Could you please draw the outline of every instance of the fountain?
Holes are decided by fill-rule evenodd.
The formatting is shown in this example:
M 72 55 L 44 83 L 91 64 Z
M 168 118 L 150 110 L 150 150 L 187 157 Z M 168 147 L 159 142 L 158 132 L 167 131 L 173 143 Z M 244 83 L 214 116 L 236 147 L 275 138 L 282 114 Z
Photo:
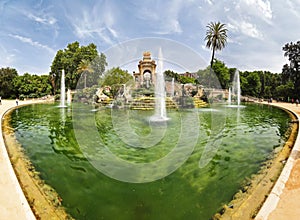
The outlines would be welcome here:
M 236 69 L 233 81 L 232 90 L 233 90 L 233 94 L 237 95 L 236 96 L 237 102 L 238 107 L 240 105 L 241 93 L 240 84 L 240 80 L 239 71 L 237 70 Z
M 69 88 L 67 91 L 67 104 L 70 105 L 71 105 L 72 99 L 71 91 Z
M 63 68 L 61 78 L 61 88 L 60 101 L 60 105 L 57 107 L 63 108 L 68 107 L 65 104 L 65 100 L 66 96 L 65 91 L 65 73 Z
M 155 93 L 155 113 L 154 115 L 150 117 L 150 121 L 155 122 L 163 122 L 169 120 L 169 119 L 166 114 L 166 109 L 165 96 L 166 98 L 165 89 L 165 81 L 163 73 L 163 64 L 162 51 L 160 47 L 158 55 L 158 69 L 156 78 Z
M 171 87 L 171 97 L 174 97 L 174 78 L 172 78 Z
M 239 72 L 240 71 L 236 70 L 234 76 L 231 89 L 230 87 L 229 89 L 228 102 L 227 108 L 228 107 L 242 108 L 246 106 L 240 105 L 241 100 L 241 96 L 240 79 Z M 232 97 L 233 95 L 236 99 L 236 104 L 232 104 Z
M 231 88 L 229 88 L 228 95 L 228 104 L 231 105 Z

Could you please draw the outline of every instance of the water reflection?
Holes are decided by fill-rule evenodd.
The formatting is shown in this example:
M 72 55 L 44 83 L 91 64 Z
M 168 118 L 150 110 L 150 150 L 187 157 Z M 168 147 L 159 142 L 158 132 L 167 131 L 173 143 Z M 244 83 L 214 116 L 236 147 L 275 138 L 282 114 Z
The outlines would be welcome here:
M 12 114 L 11 124 L 14 129 L 18 140 L 22 145 L 33 163 L 46 181 L 55 188 L 63 199 L 63 203 L 71 214 L 77 219 L 204 219 L 208 219 L 224 204 L 228 203 L 239 188 L 244 179 L 257 171 L 260 165 L 273 149 L 284 142 L 283 138 L 288 126 L 289 119 L 286 113 L 281 110 L 262 106 L 250 105 L 243 109 L 219 108 L 212 120 L 210 111 L 203 111 L 197 112 L 200 125 L 197 143 L 192 154 L 184 164 L 174 173 L 162 179 L 146 184 L 134 184 L 119 182 L 100 173 L 85 159 L 81 151 L 82 147 L 88 149 L 91 153 L 90 157 L 101 151 L 98 143 L 94 143 L 92 136 L 84 136 L 88 140 L 86 146 L 79 147 L 73 130 L 72 115 L 72 110 L 55 108 L 55 105 L 34 105 L 20 108 Z M 98 134 L 107 148 L 122 159 L 140 163 L 157 160 L 168 153 L 177 141 L 178 128 L 176 121 L 181 119 L 175 111 L 167 114 L 172 118 L 166 132 L 168 138 L 159 142 L 157 147 L 146 149 L 131 148 L 122 142 L 114 130 L 111 117 L 110 110 L 101 110 L 94 112 L 87 110 L 82 116 L 82 127 L 86 126 L 84 122 L 90 118 L 96 121 Z M 134 131 L 141 135 L 146 135 L 151 132 L 149 127 L 145 126 L 144 121 L 132 117 L 130 123 Z M 207 145 L 210 141 L 219 148 L 211 148 L 214 154 L 209 155 Z M 212 131 L 212 127 L 218 125 L 218 121 L 225 119 L 225 124 Z M 202 159 L 204 154 L 211 157 L 209 161 Z M 152 113 L 144 112 L 145 116 Z M 203 161 L 200 168 L 199 161 Z

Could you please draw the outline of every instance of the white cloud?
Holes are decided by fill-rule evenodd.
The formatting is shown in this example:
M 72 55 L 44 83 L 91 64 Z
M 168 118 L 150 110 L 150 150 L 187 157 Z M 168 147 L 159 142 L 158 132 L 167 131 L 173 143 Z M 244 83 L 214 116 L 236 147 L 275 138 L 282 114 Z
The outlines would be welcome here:
M 171 34 L 179 34 L 183 32 L 180 22 L 180 13 L 185 6 L 186 8 L 189 4 L 193 4 L 193 1 L 175 0 L 173 1 L 166 1 L 162 2 L 158 5 L 154 6 L 140 3 L 138 6 L 137 15 L 138 19 L 141 19 L 146 22 L 150 24 L 151 29 L 153 33 L 162 35 Z M 149 10 L 149 7 L 152 7 L 152 10 Z
M 230 23 L 228 23 L 228 28 L 234 32 L 240 32 L 245 35 L 250 37 L 255 38 L 262 40 L 264 39 L 263 33 L 262 33 L 257 29 L 256 25 L 244 20 L 242 20 L 240 21 L 231 19 Z
M 230 8 L 225 6 L 224 9 L 225 12 L 229 12 L 230 10 Z
M 160 26 L 160 30 L 156 31 L 154 31 L 154 33 L 162 35 L 165 35 L 175 33 L 182 33 L 182 29 L 178 20 L 176 19 L 168 19 L 170 20 L 166 21 L 165 25 Z
M 56 52 L 51 48 L 46 45 L 44 45 L 36 41 L 34 41 L 30 38 L 24 37 L 19 35 L 15 35 L 9 34 L 9 36 L 19 40 L 24 43 L 26 43 L 32 46 L 42 49 L 44 49 L 53 54 Z
M 268 19 L 272 19 L 272 14 L 271 5 L 269 0 L 245 0 L 245 3 L 249 6 L 255 8 L 258 12 L 258 13 L 263 15 Z
M 0 0 L 0 21 L 2 25 L 0 32 L 3 39 L 0 44 L 5 45 L 7 52 L 0 51 L 0 57 L 1 63 L 17 63 L 24 59 L 20 54 L 29 53 L 31 58 L 38 52 L 44 56 L 51 62 L 52 50 L 47 44 L 62 48 L 69 42 L 76 40 L 81 43 L 94 42 L 100 50 L 104 50 L 121 41 L 135 38 L 152 37 L 166 37 L 185 44 L 201 53 L 209 60 L 211 53 L 204 45 L 206 26 L 210 21 L 219 21 L 226 24 L 228 29 L 228 44 L 221 54 L 221 58 L 227 63 L 234 63 L 238 65 L 247 65 L 247 68 L 266 67 L 280 70 L 281 60 L 283 56 L 282 47 L 286 42 L 296 41 L 300 35 L 299 23 L 300 13 L 300 0 L 275 1 L 267 0 L 235 0 L 231 1 L 225 0 L 175 0 L 171 1 L 155 0 L 138 1 L 132 0 L 121 1 L 97 0 L 83 1 L 79 0 L 67 1 L 40 1 L 36 2 L 28 1 L 18 2 L 14 1 Z M 17 40 L 24 43 L 18 45 L 20 53 L 13 51 Z M 31 60 L 36 60 L 36 57 L 26 60 L 33 67 Z M 42 61 L 33 65 L 41 65 Z M 258 60 L 264 61 L 258 64 Z M 11 39 L 6 39 L 7 35 Z M 23 66 L 28 63 L 22 63 Z
M 0 53 L 1 67 L 8 67 L 12 65 L 14 63 L 15 59 L 15 54 L 13 53 L 9 53 L 4 47 L 0 45 Z
M 300 1 L 297 5 L 297 2 L 293 2 L 289 0 L 286 1 L 288 5 L 290 10 L 296 17 L 300 18 L 300 11 L 299 13 L 300 5 Z
M 257 26 L 253 24 L 245 21 L 243 21 L 241 22 L 239 27 L 242 33 L 244 33 L 244 34 L 254 38 L 257 38 L 262 40 L 263 38 L 263 34 L 255 27 Z
M 235 9 L 239 16 L 242 17 L 248 17 L 254 20 L 259 21 L 257 20 L 262 20 L 269 24 L 272 24 L 273 12 L 271 8 L 271 4 L 269 0 L 241 0 L 235 4 Z
M 27 13 L 24 14 L 30 19 L 36 22 L 41 23 L 47 25 L 53 25 L 58 21 L 53 17 L 45 15 L 42 17 L 37 16 L 30 13 L 27 14 Z
M 91 7 L 80 8 L 80 11 L 76 11 L 70 14 L 66 14 L 69 21 L 74 28 L 75 35 L 81 39 L 90 38 L 96 38 L 98 37 L 107 44 L 111 45 L 117 41 L 118 37 L 118 32 L 114 29 L 115 20 L 114 15 L 116 11 L 110 7 L 113 7 L 107 3 L 100 5 L 94 5 Z
M 230 31 L 237 32 L 238 31 L 238 27 L 233 24 L 229 23 L 228 22 L 227 26 Z
M 211 0 L 203 0 L 210 5 L 213 5 L 213 1 Z

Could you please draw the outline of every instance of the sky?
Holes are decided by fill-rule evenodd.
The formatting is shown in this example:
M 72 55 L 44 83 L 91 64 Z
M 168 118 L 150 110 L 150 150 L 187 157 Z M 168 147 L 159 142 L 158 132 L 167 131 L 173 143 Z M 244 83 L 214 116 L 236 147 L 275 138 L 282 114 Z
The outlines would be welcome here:
M 148 51 L 154 48 L 146 48 L 150 39 L 161 40 L 162 44 L 173 42 L 173 48 L 176 52 L 176 45 L 180 45 L 194 52 L 179 56 L 173 59 L 188 59 L 192 60 L 193 53 L 199 56 L 208 67 L 211 56 L 211 50 L 205 47 L 206 43 L 204 39 L 209 22 L 220 22 L 226 24 L 228 37 L 226 47 L 221 51 L 217 51 L 215 57 L 223 62 L 230 68 L 236 68 L 242 71 L 252 71 L 257 70 L 270 71 L 274 73 L 280 73 L 284 64 L 289 63 L 282 49 L 286 43 L 299 41 L 300 32 L 299 24 L 300 14 L 300 0 L 171 0 L 167 1 L 161 0 L 30 0 L 23 1 L 10 0 L 0 0 L 0 67 L 11 67 L 16 69 L 20 75 L 27 72 L 31 74 L 49 74 L 51 64 L 58 50 L 65 49 L 68 44 L 77 41 L 82 45 L 96 44 L 98 52 L 116 55 L 118 50 L 110 50 L 118 45 L 130 45 L 142 42 L 138 52 L 142 59 L 141 51 Z M 134 53 L 134 47 L 130 47 L 126 54 Z M 168 48 L 164 48 L 164 54 L 168 52 Z M 177 55 L 182 54 L 178 50 Z

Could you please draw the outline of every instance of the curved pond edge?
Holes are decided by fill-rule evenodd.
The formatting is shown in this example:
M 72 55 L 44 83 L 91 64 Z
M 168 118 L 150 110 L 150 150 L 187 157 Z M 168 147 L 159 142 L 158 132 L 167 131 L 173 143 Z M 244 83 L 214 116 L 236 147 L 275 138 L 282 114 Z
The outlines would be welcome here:
M 285 147 L 287 151 L 289 151 L 287 156 L 286 157 L 287 152 L 285 152 L 285 156 L 282 156 L 286 159 L 283 159 L 278 156 L 281 153 L 279 152 L 273 154 L 277 154 L 271 158 L 263 164 L 264 168 L 262 168 L 262 170 L 266 170 L 267 173 L 270 169 L 270 168 L 274 167 L 274 163 L 273 163 L 276 159 L 278 162 L 279 166 L 281 165 L 280 171 L 278 171 L 278 173 L 276 177 L 271 177 L 273 178 L 268 177 L 272 185 L 269 189 L 267 194 L 264 194 L 264 201 L 266 197 L 268 197 L 265 202 L 261 202 L 262 203 L 257 204 L 255 210 L 251 210 L 252 215 L 251 218 L 255 218 L 255 214 L 257 220 L 267 219 L 269 214 L 275 209 L 279 200 L 279 196 L 285 186 L 285 184 L 288 178 L 294 163 L 288 162 L 292 160 L 291 158 L 294 153 L 296 155 L 299 150 L 300 148 L 300 138 L 298 134 L 298 128 L 297 126 L 296 133 L 296 138 L 294 137 L 296 140 L 295 144 L 291 142 L 290 138 L 286 142 Z M 240 217 L 236 216 L 236 214 L 231 213 L 231 210 L 236 210 L 230 202 L 229 205 L 224 208 L 225 209 L 226 209 L 224 214 L 223 212 L 220 218 L 225 219 L 240 219 Z M 245 185 L 243 189 L 238 193 L 235 195 L 234 199 L 238 199 L 242 198 L 242 202 L 243 201 L 241 206 L 245 206 L 245 203 L 247 203 L 247 198 L 243 197 L 244 196 L 239 194 L 244 194 L 245 192 L 252 193 L 253 191 L 249 189 L 253 186 L 247 185 Z M 261 178 L 257 178 L 258 182 L 252 182 L 255 187 L 253 188 L 256 188 L 255 184 L 260 185 L 264 185 L 264 179 L 262 180 Z M 30 161 L 25 160 L 24 164 L 27 164 L 27 168 L 32 172 L 30 173 L 35 173 L 35 172 L 30 165 Z M 297 114 L 290 110 L 286 108 L 281 108 L 283 109 L 290 113 L 294 116 L 299 120 L 299 118 Z M 24 194 L 26 194 L 26 187 L 23 186 L 23 192 L 18 181 L 17 183 L 21 191 L 20 193 L 25 197 Z M 255 177 L 257 175 L 261 175 L 265 176 L 267 174 L 265 173 L 261 171 L 260 170 L 258 174 L 254 174 Z M 9 114 L 9 112 L 16 108 L 9 108 L 3 115 Z M 282 182 L 279 184 L 280 188 L 276 190 L 278 191 L 274 191 L 275 188 L 277 188 L 278 182 Z M 264 208 L 268 202 L 269 199 L 271 202 L 271 206 L 269 205 L 265 208 Z M 283 175 L 283 173 L 287 173 L 284 176 L 284 181 L 280 180 L 280 179 Z M 229 213 L 233 214 L 235 216 L 228 217 L 231 215 L 226 215 L 225 213 Z M 291 147 L 292 149 L 293 145 L 298 146 L 297 150 L 296 150 L 294 146 L 291 153 Z M 26 202 L 29 206 L 30 201 L 26 200 Z M 13 175 L 17 175 L 16 174 L 12 168 Z M 274 200 L 275 199 L 270 196 L 276 196 L 278 197 Z M 286 161 L 287 160 L 285 167 L 283 161 Z M 53 205 L 55 208 L 55 204 L 52 203 L 48 205 Z M 26 219 L 35 219 L 35 217 L 34 218 L 30 217 Z M 289 169 L 287 168 L 289 163 L 292 165 L 289 165 Z M 28 210 L 32 213 L 34 211 L 30 210 Z M 273 106 L 275 107 L 279 107 L 280 109 L 280 106 Z M 8 159 L 8 163 L 10 163 L 9 158 Z M 263 203 L 263 205 L 261 209 L 260 208 L 262 204 Z M 219 216 L 214 216 L 218 218 L 219 220 Z M 24 158 L 23 156 L 21 160 L 25 159 Z M 39 176 L 37 173 L 35 176 Z M 275 180 L 276 182 L 275 186 L 274 185 Z M 51 192 L 54 189 L 50 189 Z M 278 179 L 279 174 L 281 175 Z M 36 216 L 38 219 L 39 217 L 40 216 Z M 271 210 L 270 207 L 274 209 Z M 259 208 L 261 210 L 258 212 Z M 267 211 L 262 211 L 265 209 Z M 35 104 L 33 103 L 28 103 L 31 104 Z M 298 123 L 293 123 L 296 124 L 298 125 Z M 288 171 L 284 170 L 288 169 Z M 35 178 L 37 177 L 33 177 L 31 178 Z M 271 193 L 270 189 L 272 189 Z M 262 212 L 263 216 L 261 214 Z M 4 147 L 6 150 L 5 146 Z M 282 171 L 281 173 L 279 172 Z M 276 180 L 278 177 L 277 181 Z M 42 180 L 37 180 L 40 181 Z
M 285 165 L 292 154 L 293 146 L 297 143 L 295 142 L 299 137 L 298 132 L 299 126 L 297 122 L 298 118 L 297 114 L 287 108 L 283 108 L 277 105 L 273 105 L 269 107 L 279 108 L 287 112 L 289 115 L 291 122 L 290 126 L 285 135 L 287 137 L 285 143 L 282 147 L 275 148 L 273 152 L 269 156 L 266 161 L 262 163 L 260 170 L 245 181 L 240 190 L 234 195 L 232 200 L 228 204 L 224 205 L 220 212 L 215 214 L 212 219 L 232 220 L 249 219 L 263 220 L 268 218 L 268 216 L 262 218 L 258 218 L 265 204 L 268 204 L 267 199 L 272 203 L 274 203 L 273 198 L 269 198 L 277 184 L 284 171 Z M 270 214 L 272 211 L 268 206 L 264 209 Z M 275 209 L 279 200 L 279 197 L 278 200 L 274 206 Z M 267 104 L 260 102 L 256 104 Z M 283 190 L 284 186 L 282 184 L 281 189 Z
M 5 113 L 3 118 L 2 129 L 2 136 L 3 136 L 7 152 L 14 171 L 14 173 L 18 180 L 19 185 L 23 190 L 22 192 L 26 199 L 28 206 L 30 206 L 34 218 L 28 218 L 31 219 L 73 219 L 65 210 L 62 204 L 62 200 L 59 196 L 57 192 L 52 187 L 48 185 L 40 178 L 40 174 L 35 169 L 28 157 L 26 156 L 22 147 L 20 143 L 16 139 L 13 131 L 10 127 L 9 122 L 9 118 L 11 114 L 16 108 L 9 108 Z M 30 104 L 36 104 L 35 102 Z
M 258 220 L 264 220 L 268 219 L 269 215 L 275 210 L 279 202 L 280 198 L 280 196 L 282 193 L 290 176 L 292 170 L 296 162 L 297 158 L 299 158 L 300 146 L 300 135 L 298 134 L 294 143 L 294 145 L 290 155 L 282 171 L 273 188 L 268 197 L 264 203 L 262 207 L 258 213 L 255 219 Z M 290 112 L 296 117 L 296 121 L 295 122 L 298 126 L 299 129 L 299 116 L 297 113 L 290 109 L 283 106 L 273 105 L 272 105 L 283 109 Z
M 18 180 L 9 156 L 4 139 L 2 131 L 3 126 L 3 122 L 5 118 L 6 113 L 12 109 L 15 109 L 16 107 L 15 101 L 3 100 L 1 106 L 2 109 L 0 115 L 0 129 L 1 127 L 0 136 L 0 158 L 4 160 L 0 162 L 1 168 L 6 170 L 2 170 L 1 177 L 1 200 L 0 205 L 1 203 L 1 213 L 0 215 L 1 219 L 26 219 L 31 220 L 36 218 L 29 204 L 22 188 Z M 31 104 L 33 101 L 25 102 L 21 101 L 20 105 L 24 105 Z M 5 197 L 8 192 L 9 194 L 9 198 Z M 2 192 L 5 191 L 5 193 Z

